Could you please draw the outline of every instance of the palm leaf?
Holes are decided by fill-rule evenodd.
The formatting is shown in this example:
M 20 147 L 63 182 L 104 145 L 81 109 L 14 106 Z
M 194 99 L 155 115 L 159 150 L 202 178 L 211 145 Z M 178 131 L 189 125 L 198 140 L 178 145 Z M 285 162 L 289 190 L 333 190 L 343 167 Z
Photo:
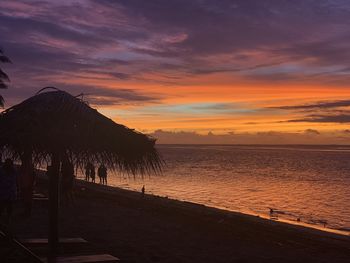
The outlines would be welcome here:
M 9 81 L 9 78 L 7 74 L 1 70 L 1 67 L 0 70 L 0 79 L 2 79 L 8 81 Z
M 4 83 L 3 82 L 0 78 L 0 89 L 6 89 L 7 87 L 8 86 Z
M 8 57 L 1 55 L 0 56 L 0 62 L 5 63 L 12 63 L 10 59 Z

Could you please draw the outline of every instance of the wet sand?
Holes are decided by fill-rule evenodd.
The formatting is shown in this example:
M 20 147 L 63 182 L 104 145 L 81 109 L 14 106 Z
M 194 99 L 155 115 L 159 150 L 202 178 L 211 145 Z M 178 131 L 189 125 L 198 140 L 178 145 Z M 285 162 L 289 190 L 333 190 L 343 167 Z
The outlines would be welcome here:
M 349 262 L 350 254 L 350 237 L 338 235 L 321 231 L 227 211 L 206 207 L 201 205 L 148 195 L 142 197 L 140 193 L 78 181 L 76 187 L 76 201 L 74 206 L 61 207 L 60 214 L 60 237 L 82 237 L 94 245 L 96 249 L 104 253 L 109 253 L 119 258 L 124 262 L 298 262 Z M 13 224 L 13 231 L 17 237 L 47 237 L 47 225 L 48 221 L 47 204 L 42 202 L 35 202 L 32 218 L 26 219 L 16 219 Z M 45 181 L 41 181 L 38 185 L 41 191 L 45 191 Z

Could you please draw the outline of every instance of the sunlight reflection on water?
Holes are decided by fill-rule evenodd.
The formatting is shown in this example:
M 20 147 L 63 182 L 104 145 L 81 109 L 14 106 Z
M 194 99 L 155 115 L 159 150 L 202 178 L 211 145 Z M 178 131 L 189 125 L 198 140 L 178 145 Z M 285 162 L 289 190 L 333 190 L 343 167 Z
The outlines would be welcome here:
M 327 227 L 338 229 L 345 228 L 350 230 L 350 161 L 350 148 L 345 147 L 315 146 L 284 147 L 260 146 L 177 146 L 158 146 L 167 164 L 163 172 L 163 176 L 154 176 L 135 179 L 121 176 L 109 176 L 109 183 L 116 186 L 139 191 L 144 184 L 146 188 L 146 192 L 175 199 L 184 200 L 235 211 L 268 216 L 269 208 L 280 211 L 279 218 L 296 221 L 298 217 L 304 223 L 323 225 L 327 221 Z

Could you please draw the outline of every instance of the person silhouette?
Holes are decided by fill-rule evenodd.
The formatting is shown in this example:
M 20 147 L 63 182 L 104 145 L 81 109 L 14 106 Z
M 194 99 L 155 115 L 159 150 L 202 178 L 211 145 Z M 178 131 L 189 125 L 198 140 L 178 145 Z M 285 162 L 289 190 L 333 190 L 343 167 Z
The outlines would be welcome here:
M 107 185 L 107 169 L 103 164 L 102 166 L 102 179 L 104 184 Z
M 93 165 L 89 162 L 88 162 L 85 167 L 85 180 L 88 181 L 89 181 L 90 177 L 91 165 Z
M 95 168 L 94 166 L 91 162 L 90 164 L 90 170 L 89 168 L 90 172 L 90 177 L 92 182 L 95 183 L 95 175 L 96 177 Z
M 99 182 L 101 185 L 102 181 L 102 164 L 101 164 L 98 169 L 98 172 L 97 173 L 99 178 Z
M 103 165 L 105 164 L 101 164 L 98 169 L 98 174 L 100 181 L 100 183 L 107 185 L 107 168 Z
M 141 189 L 142 196 L 144 196 L 145 192 L 145 186 L 143 184 L 143 187 Z

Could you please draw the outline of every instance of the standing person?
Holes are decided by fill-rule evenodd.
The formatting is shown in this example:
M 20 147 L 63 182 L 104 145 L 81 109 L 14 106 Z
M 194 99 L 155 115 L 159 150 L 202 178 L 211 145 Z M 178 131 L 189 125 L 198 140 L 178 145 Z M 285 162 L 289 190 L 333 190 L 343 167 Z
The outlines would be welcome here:
M 10 159 L 6 159 L 4 163 L 0 169 L 0 216 L 1 216 L 4 209 L 6 209 L 6 224 L 10 223 L 13 211 L 13 204 L 16 199 L 17 193 L 17 174 L 15 170 L 13 165 L 13 161 Z
M 65 204 L 73 203 L 74 199 L 73 195 L 74 179 L 75 178 L 74 173 L 74 168 L 73 164 L 69 161 L 68 156 L 65 156 L 65 157 L 62 163 L 61 174 L 61 187 L 62 199 L 62 203 Z
M 92 182 L 95 183 L 95 175 L 96 177 L 95 169 L 94 165 L 91 163 L 90 164 L 90 177 Z
M 141 190 L 142 196 L 143 197 L 144 197 L 145 191 L 145 187 L 144 184 Z
M 107 169 L 102 163 L 101 168 L 102 185 L 103 184 L 107 185 Z
M 101 164 L 98 169 L 98 173 L 99 181 L 100 185 L 102 183 L 102 179 L 103 175 L 102 176 L 103 170 L 102 172 L 103 166 L 102 164 Z
M 89 181 L 90 177 L 90 172 L 91 168 L 90 170 L 92 164 L 89 162 L 88 162 L 85 167 L 85 180 L 88 181 Z

